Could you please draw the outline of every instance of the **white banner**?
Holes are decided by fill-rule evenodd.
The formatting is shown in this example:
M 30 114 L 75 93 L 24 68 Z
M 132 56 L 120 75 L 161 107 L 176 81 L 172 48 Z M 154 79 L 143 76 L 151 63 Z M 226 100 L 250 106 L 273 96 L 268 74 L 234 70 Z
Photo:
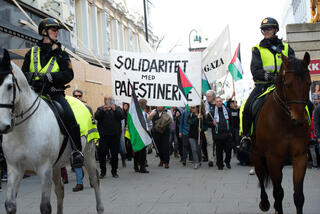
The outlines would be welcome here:
M 179 54 L 175 53 L 167 53 L 163 54 L 153 53 L 140 53 L 111 50 L 110 54 L 111 58 L 112 91 L 114 98 L 120 101 L 130 103 L 132 91 L 129 84 L 129 79 L 133 86 L 138 97 L 146 99 L 148 102 L 147 104 L 151 106 L 184 106 L 177 84 L 177 77 L 178 65 L 182 69 L 194 87 L 188 96 L 188 103 L 190 106 L 195 105 L 199 105 L 201 99 L 197 93 L 197 92 L 201 94 L 201 53 L 183 53 Z
M 228 66 L 231 60 L 231 50 L 230 43 L 229 26 L 227 25 L 226 27 L 215 41 L 214 41 L 203 51 L 202 66 L 203 69 L 206 75 L 209 82 L 210 83 L 211 83 L 218 79 L 222 77 L 226 74 L 228 70 Z

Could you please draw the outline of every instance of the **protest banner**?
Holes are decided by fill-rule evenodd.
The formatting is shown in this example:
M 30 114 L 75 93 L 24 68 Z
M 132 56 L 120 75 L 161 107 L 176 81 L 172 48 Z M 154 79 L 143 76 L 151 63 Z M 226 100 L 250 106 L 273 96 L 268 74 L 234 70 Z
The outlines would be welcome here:
M 129 85 L 129 80 L 134 88 L 138 98 L 145 98 L 150 106 L 184 106 L 184 103 L 179 92 L 177 80 L 177 73 L 179 70 L 179 66 L 190 80 L 195 88 L 188 94 L 188 102 L 189 106 L 200 104 L 200 98 L 194 90 L 201 91 L 201 53 L 140 53 L 111 50 L 111 65 L 112 89 L 113 97 L 122 102 L 130 103 L 132 91 Z

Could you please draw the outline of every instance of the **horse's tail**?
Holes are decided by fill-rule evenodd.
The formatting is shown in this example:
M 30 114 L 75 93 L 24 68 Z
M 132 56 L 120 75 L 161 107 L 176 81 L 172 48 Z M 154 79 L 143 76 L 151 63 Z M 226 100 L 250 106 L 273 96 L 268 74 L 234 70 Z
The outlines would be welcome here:
M 272 178 L 270 178 L 268 169 L 267 162 L 265 157 L 262 157 L 261 160 L 262 165 L 263 169 L 264 179 L 263 184 L 265 187 L 266 188 L 270 187 L 271 181 L 270 183 L 271 179 Z

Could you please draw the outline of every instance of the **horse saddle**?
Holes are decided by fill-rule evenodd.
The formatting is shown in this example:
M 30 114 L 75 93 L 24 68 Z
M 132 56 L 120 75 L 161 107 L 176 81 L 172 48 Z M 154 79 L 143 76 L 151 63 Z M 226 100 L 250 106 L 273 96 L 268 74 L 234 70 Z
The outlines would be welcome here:
M 268 96 L 275 88 L 274 86 L 270 86 L 267 90 L 260 94 L 255 97 L 253 102 L 251 103 L 250 108 L 250 112 L 253 120 L 251 128 L 251 136 L 255 128 L 258 118 L 260 111 Z
M 60 103 L 54 100 L 50 101 L 48 99 L 44 99 L 42 100 L 46 101 L 49 106 L 53 112 L 56 118 L 62 134 L 65 136 L 67 136 L 67 133 L 62 123 L 62 121 L 65 121 L 64 116 L 64 111 Z

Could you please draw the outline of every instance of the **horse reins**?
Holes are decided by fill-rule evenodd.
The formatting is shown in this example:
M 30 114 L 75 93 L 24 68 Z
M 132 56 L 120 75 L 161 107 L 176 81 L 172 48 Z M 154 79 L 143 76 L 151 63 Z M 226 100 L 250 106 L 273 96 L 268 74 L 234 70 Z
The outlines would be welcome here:
M 21 89 L 12 71 L 11 72 L 12 76 L 13 88 L 13 99 L 11 104 L 0 104 L 0 108 L 7 108 L 11 109 L 11 116 L 12 114 L 11 121 L 11 128 L 12 128 L 21 124 L 31 117 L 36 111 L 38 108 L 40 104 L 41 100 L 40 101 L 39 99 L 40 95 L 39 94 L 32 104 L 25 112 L 23 111 L 19 114 L 15 114 L 15 104 L 17 87 L 20 92 L 21 92 Z M 38 99 L 39 101 L 38 104 L 34 110 L 29 115 L 23 119 L 24 116 L 30 111 L 32 110 L 32 109 L 35 105 L 37 101 Z M 24 120 L 20 121 L 17 124 L 14 120 L 18 118 L 20 118 Z
M 277 89 L 274 90 L 273 97 L 276 103 L 280 105 L 280 107 L 284 110 L 287 115 L 291 116 L 290 108 L 288 104 L 293 103 L 298 104 L 302 104 L 306 105 L 307 103 L 307 101 L 301 100 L 288 100 L 284 88 L 284 83 L 282 86 L 282 91 L 284 98 L 284 99 L 281 98 L 278 93 Z M 294 73 L 297 71 L 293 70 L 287 70 L 286 73 Z M 284 77 L 282 77 L 282 82 L 284 82 Z

